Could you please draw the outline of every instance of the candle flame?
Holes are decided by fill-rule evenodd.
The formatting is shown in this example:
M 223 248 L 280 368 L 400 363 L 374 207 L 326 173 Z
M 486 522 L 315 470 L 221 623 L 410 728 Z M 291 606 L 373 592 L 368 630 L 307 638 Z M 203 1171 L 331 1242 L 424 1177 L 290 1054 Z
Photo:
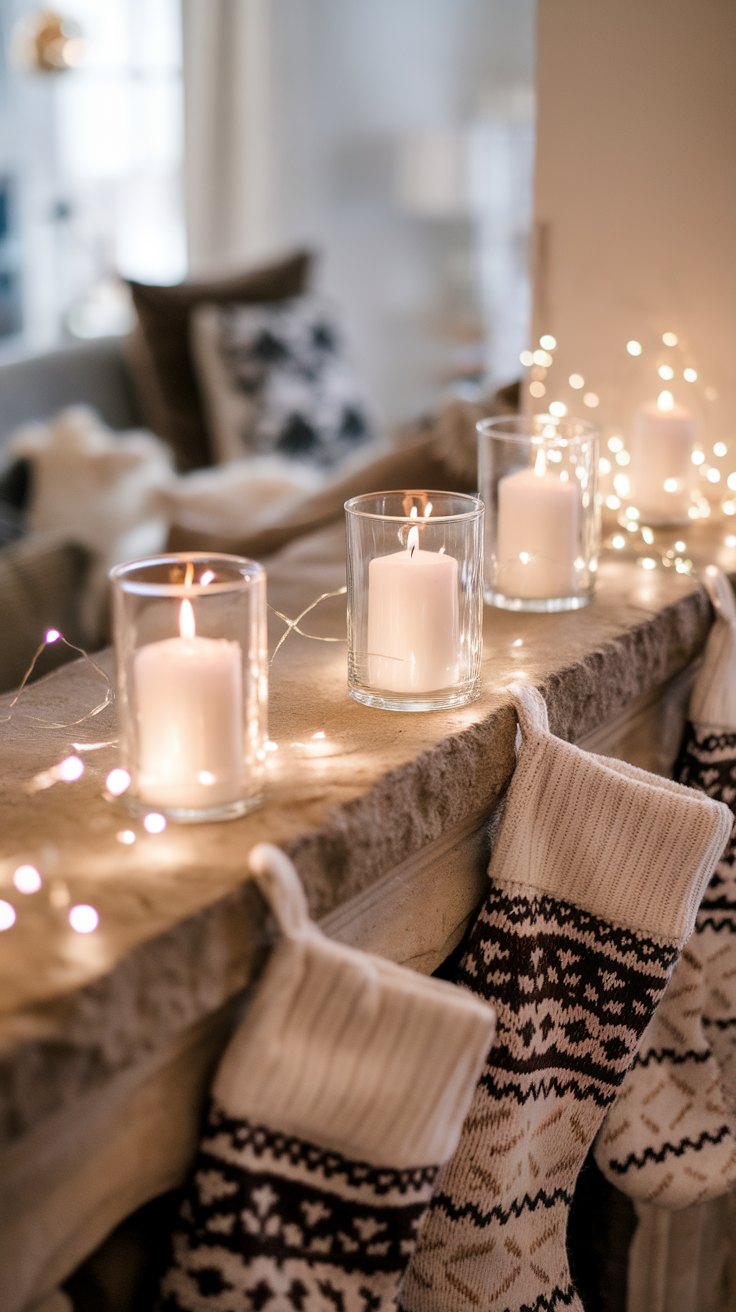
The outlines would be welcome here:
M 181 637 L 186 639 L 190 639 L 194 638 L 196 632 L 194 612 L 190 600 L 184 600 L 181 605 L 179 619 L 179 629 Z
M 433 506 L 431 502 L 427 502 L 424 512 L 424 517 L 427 518 L 431 515 Z
M 534 470 L 535 475 L 539 477 L 544 477 L 546 470 L 546 462 L 544 450 L 540 449 L 537 454 Z
M 193 562 L 188 562 L 186 566 L 185 577 L 185 586 L 189 588 L 192 584 L 194 575 L 194 567 Z
M 215 573 L 211 570 L 206 570 L 202 575 L 200 579 L 200 585 L 206 586 L 215 579 Z
M 674 404 L 674 399 L 672 394 L 669 390 L 664 390 L 659 394 L 657 403 L 658 407 L 661 411 L 672 411 Z
M 413 551 L 418 547 L 419 539 L 418 528 L 415 526 L 409 530 L 407 541 L 407 548 L 413 555 Z
M 413 505 L 410 512 L 410 518 L 415 519 L 418 517 L 418 512 L 417 507 Z

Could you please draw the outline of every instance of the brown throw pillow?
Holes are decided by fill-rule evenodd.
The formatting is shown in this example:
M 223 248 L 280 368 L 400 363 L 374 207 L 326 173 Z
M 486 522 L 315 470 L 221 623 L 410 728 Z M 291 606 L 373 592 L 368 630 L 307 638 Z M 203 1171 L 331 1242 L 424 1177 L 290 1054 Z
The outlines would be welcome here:
M 208 440 L 203 409 L 192 363 L 189 341 L 189 316 L 193 308 L 203 302 L 253 304 L 277 301 L 299 295 L 307 289 L 313 257 L 309 252 L 299 252 L 276 264 L 219 282 L 207 283 L 185 283 L 174 286 L 149 286 L 134 282 L 130 284 L 139 324 L 130 339 L 127 355 L 143 414 L 148 425 L 174 448 L 178 470 L 186 471 L 212 464 L 212 454 Z
M 82 646 L 84 641 L 80 610 L 91 557 L 84 547 L 55 533 L 30 533 L 18 542 L 0 549 L 0 693 L 16 688 L 20 683 L 47 631 L 52 628 L 59 630 L 69 642 Z M 56 642 L 45 649 L 34 670 L 35 679 L 59 665 L 79 656 L 62 642 Z

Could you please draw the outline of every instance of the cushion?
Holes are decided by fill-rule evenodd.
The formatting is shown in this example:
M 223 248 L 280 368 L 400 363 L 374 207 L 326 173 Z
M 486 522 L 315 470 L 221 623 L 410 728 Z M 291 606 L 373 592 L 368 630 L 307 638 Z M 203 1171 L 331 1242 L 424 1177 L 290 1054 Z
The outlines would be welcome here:
M 26 520 L 25 509 L 29 499 L 30 491 L 31 465 L 27 459 L 17 459 L 0 473 L 0 548 L 20 538 L 26 530 Z
M 372 439 L 373 432 L 364 395 L 346 354 L 342 331 L 335 309 L 321 296 L 305 295 L 276 303 L 255 305 L 206 303 L 191 312 L 192 353 L 205 402 L 215 457 L 223 462 L 247 455 L 278 454 L 288 459 L 323 468 L 333 467 Z
M 380 454 L 370 462 L 338 473 L 323 490 L 304 500 L 277 522 L 233 535 L 223 522 L 219 527 L 190 522 L 185 516 L 175 515 L 169 531 L 168 549 L 179 551 L 225 551 L 261 559 L 291 542 L 344 517 L 344 502 L 351 497 L 381 489 L 398 488 L 433 488 L 470 493 L 477 490 L 477 452 L 475 438 L 475 424 L 481 418 L 512 412 L 518 403 L 518 386 L 512 385 L 477 403 L 463 402 L 453 398 L 440 406 L 436 413 L 399 431 L 400 446 L 386 454 Z
M 204 302 L 219 304 L 230 302 L 257 303 L 276 301 L 297 295 L 304 291 L 308 281 L 312 260 L 310 253 L 300 252 L 276 264 L 227 280 L 208 283 L 188 283 L 167 287 L 148 286 L 134 282 L 130 284 L 138 319 L 138 328 L 129 344 L 128 357 L 145 422 L 174 449 L 178 469 L 189 470 L 213 463 L 200 397 L 190 357 L 189 338 L 189 315 L 195 306 Z
M 4 636 L 0 648 L 0 692 L 5 692 L 19 685 L 47 631 L 52 628 L 59 630 L 69 642 L 83 647 L 86 638 L 81 617 L 82 600 L 91 557 L 85 548 L 56 533 L 30 533 L 18 542 L 0 549 L 0 630 Z M 34 670 L 36 678 L 77 655 L 63 643 L 56 642 L 45 649 Z
M 26 516 L 33 531 L 53 530 L 85 546 L 96 557 L 88 582 L 85 620 L 91 640 L 97 634 L 107 594 L 107 571 L 116 563 L 161 550 L 165 539 L 166 524 L 155 504 L 155 493 L 173 478 L 170 451 L 165 444 L 143 430 L 124 434 L 113 433 L 87 407 L 72 407 L 47 422 L 19 430 L 9 444 L 10 454 L 30 460 L 32 468 L 30 501 Z

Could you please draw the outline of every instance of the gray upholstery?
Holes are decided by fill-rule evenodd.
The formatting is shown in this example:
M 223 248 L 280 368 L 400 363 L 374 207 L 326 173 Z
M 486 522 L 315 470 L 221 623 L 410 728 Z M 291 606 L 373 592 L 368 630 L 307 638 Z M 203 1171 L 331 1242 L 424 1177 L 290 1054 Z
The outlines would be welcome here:
M 79 343 L 24 360 L 0 366 L 0 464 L 2 464 L 2 449 L 10 435 L 22 424 L 48 418 L 63 407 L 81 403 L 90 405 L 112 429 L 121 430 L 139 426 L 142 422 L 125 362 L 121 338 L 103 338 L 91 342 Z

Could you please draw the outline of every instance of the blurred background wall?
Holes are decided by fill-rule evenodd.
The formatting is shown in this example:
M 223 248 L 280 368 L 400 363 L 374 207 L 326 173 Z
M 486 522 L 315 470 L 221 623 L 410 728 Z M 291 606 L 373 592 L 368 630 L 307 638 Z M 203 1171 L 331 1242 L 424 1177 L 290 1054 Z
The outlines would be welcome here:
M 26 0 L 0 0 L 0 355 L 40 348 L 68 335 L 89 336 L 126 330 L 131 312 L 119 276 L 164 283 L 242 270 L 298 244 L 310 244 L 321 254 L 319 285 L 343 306 L 356 357 L 378 411 L 390 423 L 430 406 L 448 388 L 477 391 L 484 378 L 503 383 L 517 375 L 519 351 L 527 344 L 529 315 L 528 240 L 531 221 L 534 132 L 534 0 L 106 0 L 63 0 L 58 13 L 77 23 L 82 43 L 66 71 L 45 73 L 18 64 L 17 29 L 40 8 Z M 2 306 L 4 268 L 9 273 L 5 317 Z
M 535 3 L 530 0 L 277 0 L 184 0 L 188 162 L 187 204 L 191 269 L 198 273 L 225 272 L 298 242 L 311 244 L 322 253 L 321 285 L 345 304 L 357 351 L 371 390 L 388 419 L 404 418 L 435 399 L 438 386 L 490 373 L 493 382 L 513 380 L 528 333 L 528 255 L 533 157 Z
M 535 218 L 535 340 L 545 331 L 558 339 L 555 362 L 545 379 L 544 405 L 555 399 L 584 414 L 583 395 L 590 393 L 600 402 L 588 412 L 602 421 L 606 433 L 627 431 L 634 408 L 666 388 L 698 415 L 705 442 L 733 437 L 736 402 L 736 256 L 736 6 L 728 0 L 620 0 L 613 4 L 576 0 L 540 0 L 538 16 L 538 109 Z M 642 353 L 633 356 L 625 349 L 628 341 L 639 342 Z M 577 389 L 568 385 L 571 374 L 585 380 Z M 665 333 L 678 338 L 671 347 L 662 340 Z

